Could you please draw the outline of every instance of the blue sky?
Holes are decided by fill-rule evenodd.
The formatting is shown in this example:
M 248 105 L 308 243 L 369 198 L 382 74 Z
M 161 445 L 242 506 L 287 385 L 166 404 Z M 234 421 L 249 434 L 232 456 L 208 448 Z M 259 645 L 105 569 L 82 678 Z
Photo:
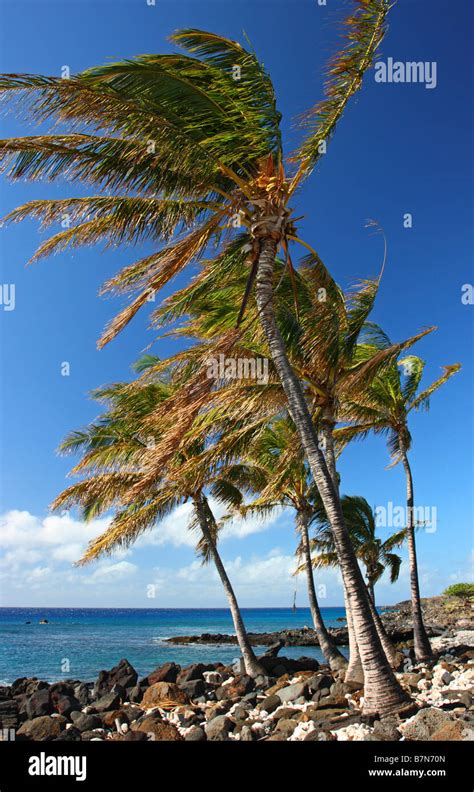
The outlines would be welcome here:
M 461 361 L 463 368 L 432 400 L 431 412 L 413 416 L 413 464 L 417 503 L 437 510 L 437 531 L 419 533 L 419 553 L 423 594 L 437 594 L 450 582 L 468 578 L 472 538 L 472 490 L 473 306 L 461 303 L 462 285 L 472 283 L 472 117 L 469 98 L 472 88 L 471 50 L 472 8 L 469 0 L 456 3 L 455 12 L 439 0 L 400 0 L 391 12 L 390 28 L 378 59 L 437 62 L 437 86 L 431 90 L 420 84 L 376 83 L 373 70 L 366 76 L 363 89 L 351 104 L 316 172 L 295 201 L 296 215 L 304 214 L 301 233 L 318 251 L 342 286 L 377 273 L 381 262 L 381 240 L 364 229 L 366 218 L 377 218 L 388 237 L 389 256 L 374 317 L 396 341 L 434 323 L 439 329 L 419 345 L 416 351 L 427 360 L 425 383 L 437 377 L 442 365 Z M 186 507 L 131 551 L 80 571 L 71 566 L 86 541 L 104 525 L 83 526 L 71 515 L 48 517 L 48 504 L 65 485 L 71 460 L 58 458 L 54 450 L 68 431 L 90 421 L 98 411 L 87 395 L 94 386 L 131 377 L 130 365 L 153 339 L 145 312 L 103 352 L 96 351 L 96 341 L 107 321 L 117 312 L 120 302 L 97 297 L 101 283 L 119 268 L 149 251 L 148 247 L 101 252 L 100 248 L 67 252 L 25 268 L 41 237 L 34 221 L 0 229 L 2 284 L 15 284 L 15 310 L 1 310 L 2 399 L 1 404 L 2 456 L 0 602 L 5 605 L 203 606 L 226 605 L 212 570 L 198 567 L 186 529 Z M 287 150 L 300 138 L 293 119 L 321 97 L 323 65 L 336 46 L 336 20 L 348 4 L 333 0 L 321 7 L 316 0 L 191 2 L 158 0 L 154 7 L 141 0 L 78 2 L 3 2 L 1 6 L 0 71 L 59 75 L 64 65 L 73 73 L 108 60 L 170 49 L 165 37 L 179 27 L 200 27 L 242 40 L 244 30 L 275 81 Z M 290 515 L 282 514 L 269 525 L 233 525 L 222 542 L 222 554 L 245 606 L 290 604 L 295 583 L 291 576 L 295 538 Z M 404 482 L 401 468 L 386 471 L 387 455 L 383 440 L 371 440 L 348 449 L 341 463 L 342 491 L 363 495 L 373 504 L 403 504 Z M 2 184 L 0 215 L 28 199 L 86 194 L 82 188 L 65 184 Z M 409 596 L 406 563 L 396 586 L 380 583 L 379 601 L 389 603 Z M 322 576 L 322 606 L 342 603 L 339 576 L 334 572 Z M 35 129 L 9 115 L 4 121 L 4 135 L 35 134 Z M 176 349 L 176 343 L 162 340 L 153 350 L 162 357 Z M 298 582 L 298 603 L 306 604 L 303 580 Z M 404 228 L 403 215 L 413 215 L 413 228 Z M 63 362 L 70 364 L 70 376 L 60 375 Z M 149 600 L 150 584 L 157 596 Z

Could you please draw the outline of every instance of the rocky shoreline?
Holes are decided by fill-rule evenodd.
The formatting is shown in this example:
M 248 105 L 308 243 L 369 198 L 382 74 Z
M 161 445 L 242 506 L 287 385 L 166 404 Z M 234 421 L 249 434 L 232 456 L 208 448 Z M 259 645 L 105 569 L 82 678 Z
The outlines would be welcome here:
M 426 630 L 429 636 L 434 637 L 441 635 L 446 631 L 453 631 L 461 629 L 472 629 L 474 625 L 472 608 L 452 598 L 440 596 L 421 600 Z M 393 606 L 385 607 L 381 615 L 387 633 L 393 642 L 401 648 L 409 648 L 413 637 L 413 630 L 411 620 L 411 601 L 405 601 Z M 249 642 L 254 646 L 270 646 L 280 642 L 284 646 L 293 647 L 318 646 L 319 644 L 315 631 L 309 625 L 302 628 L 290 629 L 267 633 L 248 633 Z M 217 633 L 204 633 L 199 635 L 174 636 L 164 640 L 175 645 L 206 644 L 220 645 L 237 644 L 236 635 Z M 328 629 L 337 645 L 344 646 L 348 644 L 348 635 L 346 627 Z
M 472 692 L 474 676 L 473 631 L 463 631 L 433 639 L 433 647 L 439 654 L 433 662 L 410 666 L 396 676 L 412 697 L 412 704 L 396 715 L 383 718 L 363 716 L 361 712 L 363 689 L 345 683 L 340 675 L 312 658 L 289 659 L 268 654 L 259 658 L 268 674 L 254 680 L 244 674 L 240 661 L 233 666 L 193 664 L 183 669 L 173 663 L 163 664 L 140 681 L 134 668 L 125 658 L 110 670 L 100 672 L 95 684 L 69 679 L 52 684 L 33 678 L 18 679 L 12 685 L 0 687 L 0 738 L 33 741 L 318 741 L 474 740 L 474 710 Z

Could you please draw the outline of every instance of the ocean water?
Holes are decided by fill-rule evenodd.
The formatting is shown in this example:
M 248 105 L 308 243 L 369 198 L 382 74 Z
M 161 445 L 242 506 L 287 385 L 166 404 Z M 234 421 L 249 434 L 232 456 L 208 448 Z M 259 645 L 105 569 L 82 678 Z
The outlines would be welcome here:
M 8 684 L 21 676 L 35 676 L 50 682 L 69 678 L 93 681 L 101 669 L 110 669 L 122 658 L 128 659 L 142 677 L 164 662 L 173 661 L 183 666 L 196 662 L 210 663 L 220 661 L 228 665 L 240 654 L 237 645 L 175 645 L 166 643 L 164 639 L 173 636 L 200 634 L 204 632 L 234 634 L 230 612 L 226 609 L 134 609 L 0 608 L 0 684 Z M 288 608 L 256 608 L 241 610 L 248 632 L 268 632 L 288 628 L 298 628 L 312 624 L 309 609 L 299 607 L 295 612 Z M 303 655 L 323 659 L 319 647 L 287 647 L 280 654 L 296 658 Z M 345 616 L 344 608 L 321 608 L 327 627 L 343 626 L 339 619 Z M 38 622 L 45 618 L 50 623 L 42 625 Z

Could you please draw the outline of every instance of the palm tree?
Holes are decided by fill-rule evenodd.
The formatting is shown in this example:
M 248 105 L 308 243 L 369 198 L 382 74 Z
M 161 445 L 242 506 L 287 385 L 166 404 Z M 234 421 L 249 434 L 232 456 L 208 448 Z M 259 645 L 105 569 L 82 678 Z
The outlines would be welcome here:
M 422 616 L 415 538 L 415 514 L 413 478 L 408 456 L 412 441 L 408 425 L 409 415 L 412 411 L 429 408 L 430 396 L 460 369 L 460 364 L 445 366 L 443 375 L 418 394 L 425 363 L 420 357 L 410 355 L 392 365 L 381 375 L 376 377 L 361 399 L 347 404 L 345 417 L 352 421 L 352 425 L 335 430 L 340 448 L 351 440 L 364 437 L 370 432 L 386 435 L 392 461 L 391 467 L 402 461 L 406 478 L 407 526 L 406 531 L 410 570 L 410 578 L 414 636 L 414 650 L 417 661 L 421 662 L 431 657 L 432 653 Z
M 36 257 L 77 245 L 105 240 L 109 245 L 149 238 L 166 242 L 161 249 L 118 273 L 104 288 L 138 295 L 114 320 L 101 338 L 101 345 L 113 338 L 145 303 L 175 275 L 204 252 L 211 242 L 231 233 L 238 220 L 248 231 L 239 237 L 249 274 L 247 294 L 255 281 L 259 318 L 300 440 L 332 526 L 365 675 L 365 712 L 389 712 L 404 704 L 406 697 L 385 659 L 372 618 L 367 594 L 342 514 L 339 497 L 318 440 L 301 385 L 290 363 L 276 317 L 274 297 L 275 261 L 278 249 L 301 243 L 289 203 L 301 182 L 311 174 L 352 95 L 358 90 L 385 32 L 389 0 L 355 0 L 355 7 L 346 21 L 347 45 L 331 63 L 325 96 L 306 116 L 306 137 L 288 162 L 292 175 L 284 169 L 280 125 L 272 82 L 254 54 L 228 39 L 207 32 L 185 29 L 171 38 L 192 54 L 149 55 L 89 70 L 67 80 L 30 75 L 7 75 L 0 80 L 0 90 L 6 98 L 19 99 L 37 120 L 53 119 L 70 124 L 71 133 L 10 139 L 0 143 L 5 170 L 14 178 L 56 178 L 59 174 L 99 185 L 101 189 L 127 191 L 127 195 L 108 194 L 86 198 L 31 202 L 9 214 L 14 221 L 33 215 L 48 223 L 65 216 L 78 224 L 53 236 L 39 247 Z M 230 349 L 236 334 L 223 338 L 223 350 Z M 241 67 L 241 80 L 234 80 L 235 66 Z M 184 424 L 174 432 L 174 439 L 188 427 Z M 197 385 L 184 395 L 189 403 Z
M 302 262 L 292 280 L 284 278 L 284 262 L 277 260 L 279 300 L 277 317 L 284 336 L 290 362 L 300 381 L 309 407 L 314 428 L 319 432 L 323 452 L 336 493 L 338 488 L 333 432 L 342 405 L 366 391 L 373 379 L 396 359 L 402 349 L 406 349 L 432 330 L 432 327 L 399 344 L 386 343 L 386 336 L 381 328 L 368 320 L 378 292 L 381 277 L 364 281 L 349 294 L 344 295 L 314 250 Z M 191 317 L 179 330 L 180 334 L 213 338 L 233 328 L 237 314 L 236 301 L 242 276 L 224 277 L 219 285 L 212 287 L 216 263 L 211 260 L 196 280 L 171 297 L 154 313 L 155 324 L 167 326 L 186 315 Z M 225 407 L 227 421 L 232 414 L 235 421 L 241 421 L 246 407 L 254 414 L 246 418 L 248 423 L 258 429 L 258 414 L 262 413 L 266 421 L 285 414 L 278 384 L 270 375 L 268 383 L 253 383 L 221 389 L 213 395 L 214 403 Z M 344 590 L 349 635 L 350 653 L 347 681 L 360 682 L 363 678 L 359 653 L 347 594 Z M 239 340 L 239 355 L 265 357 L 265 346 L 257 327 L 251 324 L 243 341 Z M 393 665 L 397 662 L 396 653 L 385 634 L 377 613 L 369 602 L 370 609 Z M 286 451 L 285 464 L 298 464 L 302 445 L 295 441 Z M 225 431 L 218 453 L 228 453 L 234 432 Z M 217 415 L 211 410 L 209 423 L 215 430 Z M 270 358 L 268 368 L 271 376 L 273 364 Z M 231 259 L 234 253 L 231 247 L 227 254 Z
M 156 525 L 180 503 L 191 501 L 193 505 L 193 514 L 188 527 L 201 533 L 196 549 L 204 562 L 213 560 L 227 597 L 239 646 L 242 653 L 246 673 L 253 677 L 265 674 L 265 670 L 257 660 L 249 641 L 235 594 L 217 548 L 218 527 L 201 479 L 175 475 L 170 479 L 156 479 L 139 500 L 129 501 L 128 492 L 140 480 L 143 449 L 158 440 L 155 429 L 152 435 L 146 419 L 158 404 L 166 403 L 174 389 L 171 381 L 156 381 L 143 385 L 122 383 L 96 390 L 94 397 L 107 403 L 108 409 L 97 422 L 90 425 L 84 430 L 71 433 L 61 445 L 61 452 L 82 452 L 82 458 L 72 471 L 84 475 L 83 480 L 69 487 L 56 498 L 52 506 L 56 509 L 78 505 L 86 521 L 113 508 L 114 515 L 111 523 L 104 533 L 92 541 L 80 563 L 88 562 L 121 546 L 127 546 L 134 542 L 140 534 Z M 245 472 L 236 467 L 217 477 L 210 483 L 209 492 L 220 501 L 235 508 L 241 504 L 242 496 L 238 487 L 239 480 Z M 178 463 L 186 463 L 186 456 L 181 453 Z M 198 452 L 200 448 L 190 448 L 187 455 Z M 152 358 L 147 358 L 146 367 L 150 365 Z
M 257 470 L 258 479 L 257 496 L 255 500 L 239 509 L 244 515 L 255 514 L 264 517 L 280 508 L 288 507 L 294 511 L 296 528 L 300 541 L 299 555 L 303 558 L 303 566 L 306 577 L 309 603 L 314 627 L 321 651 L 332 670 L 341 670 L 347 666 L 347 662 L 324 624 L 317 598 L 310 552 L 308 528 L 313 511 L 312 502 L 319 497 L 300 448 L 299 458 L 294 459 L 293 448 L 299 446 L 298 437 L 290 420 L 285 418 L 274 421 L 266 427 L 249 446 L 248 457 L 252 477 Z M 248 481 L 252 488 L 253 483 L 252 478 Z
M 389 572 L 392 584 L 398 579 L 402 558 L 392 551 L 403 543 L 407 533 L 405 529 L 393 534 L 383 542 L 376 534 L 376 522 L 374 512 L 366 500 L 359 496 L 343 496 L 341 502 L 344 516 L 357 557 L 365 567 L 367 588 L 370 596 L 371 610 L 382 645 L 392 667 L 398 667 L 402 658 L 401 654 L 397 652 L 386 632 L 375 606 L 375 584 L 385 571 Z M 311 542 L 311 550 L 316 551 L 314 562 L 315 567 L 335 566 L 338 562 L 332 532 L 324 511 L 317 503 L 313 518 L 317 526 L 316 536 Z

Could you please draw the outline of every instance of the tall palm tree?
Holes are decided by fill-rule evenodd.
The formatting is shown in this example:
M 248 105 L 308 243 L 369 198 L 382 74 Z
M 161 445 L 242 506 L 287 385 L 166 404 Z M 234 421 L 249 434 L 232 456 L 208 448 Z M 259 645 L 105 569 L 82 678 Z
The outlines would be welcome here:
M 157 479 L 143 494 L 141 499 L 130 502 L 128 492 L 141 477 L 141 461 L 146 444 L 153 444 L 159 438 L 151 433 L 145 419 L 158 405 L 169 399 L 174 389 L 171 381 L 156 381 L 138 386 L 122 383 L 97 390 L 94 395 L 98 399 L 107 403 L 108 409 L 99 419 L 84 430 L 71 433 L 61 445 L 62 452 L 82 452 L 82 458 L 72 471 L 84 475 L 80 482 L 69 487 L 54 500 L 53 509 L 79 505 L 86 520 L 113 509 L 113 519 L 104 533 L 92 541 L 80 563 L 88 562 L 121 546 L 129 546 L 146 530 L 158 525 L 162 519 L 181 503 L 189 501 L 194 505 L 188 528 L 201 534 L 196 548 L 204 562 L 213 561 L 227 597 L 239 646 L 242 653 L 246 673 L 253 677 L 266 673 L 258 661 L 249 642 L 236 596 L 217 548 L 218 527 L 201 478 L 175 475 L 172 479 Z M 245 471 L 236 467 L 215 477 L 209 488 L 210 493 L 220 501 L 235 508 L 241 504 L 242 498 L 238 484 Z M 186 455 L 181 454 L 178 463 L 186 463 Z M 188 455 L 199 451 L 199 448 L 188 448 Z
M 352 421 L 352 425 L 335 430 L 340 448 L 353 439 L 364 437 L 370 432 L 386 435 L 392 462 L 391 466 L 402 462 L 405 471 L 406 483 L 407 522 L 406 531 L 410 570 L 410 579 L 414 637 L 414 650 L 417 661 L 421 662 L 433 656 L 424 624 L 422 614 L 415 537 L 415 511 L 413 478 L 408 456 L 412 441 L 408 425 L 410 412 L 429 408 L 430 396 L 460 369 L 460 364 L 445 366 L 443 375 L 422 391 L 418 392 L 425 364 L 421 358 L 410 355 L 387 368 L 382 375 L 376 377 L 361 399 L 347 404 L 345 417 Z
M 260 478 L 256 499 L 239 509 L 244 515 L 255 514 L 263 517 L 280 508 L 288 507 L 294 511 L 296 528 L 300 542 L 300 552 L 306 577 L 309 603 L 314 627 L 321 651 L 332 670 L 341 670 L 347 666 L 347 662 L 325 625 L 318 603 L 311 559 L 308 528 L 313 511 L 312 502 L 319 497 L 315 485 L 311 478 L 301 450 L 296 460 L 291 452 L 291 461 L 287 458 L 289 450 L 299 446 L 298 437 L 291 421 L 287 418 L 275 420 L 249 445 L 248 456 L 252 472 L 257 470 Z
M 390 582 L 394 583 L 398 579 L 402 558 L 392 551 L 403 543 L 407 534 L 405 529 L 390 536 L 383 542 L 376 534 L 376 520 L 373 510 L 363 497 L 345 495 L 341 501 L 344 516 L 357 557 L 365 566 L 367 587 L 370 597 L 371 609 L 378 633 L 388 659 L 393 667 L 398 667 L 402 658 L 401 654 L 397 652 L 386 632 L 375 606 L 375 584 L 386 570 L 390 573 Z M 313 520 L 317 526 L 316 536 L 311 542 L 311 550 L 317 552 L 313 562 L 316 567 L 336 566 L 338 562 L 332 533 L 326 516 L 320 505 L 316 504 Z
M 358 90 L 385 32 L 389 0 L 356 0 L 346 23 L 347 44 L 331 64 L 324 98 L 306 115 L 306 137 L 284 168 L 279 114 L 271 80 L 253 53 L 227 39 L 205 31 L 187 30 L 176 33 L 171 39 L 192 54 L 149 55 L 89 70 L 67 80 L 30 75 L 7 75 L 0 80 L 0 92 L 16 100 L 38 120 L 53 119 L 70 124 L 70 134 L 16 138 L 0 142 L 0 151 L 8 174 L 15 178 L 53 178 L 62 175 L 128 193 L 55 201 L 32 201 L 9 215 L 14 221 L 33 214 L 47 223 L 66 216 L 79 224 L 57 234 L 40 246 L 36 257 L 76 245 L 105 240 L 109 245 L 149 238 L 166 242 L 161 249 L 119 273 L 106 284 L 106 288 L 138 295 L 113 321 L 101 339 L 102 345 L 115 336 L 150 298 L 212 242 L 231 233 L 238 220 L 248 232 L 239 236 L 249 274 L 247 293 L 255 282 L 259 317 L 299 438 L 331 523 L 365 673 L 365 712 L 388 712 L 404 704 L 406 697 L 385 659 L 370 612 L 370 604 L 342 514 L 339 498 L 317 437 L 301 384 L 289 361 L 275 313 L 274 282 L 276 251 L 300 243 L 290 203 L 299 185 L 311 174 L 352 95 Z M 223 349 L 230 349 L 235 335 L 223 338 Z M 241 80 L 234 80 L 235 65 L 241 68 Z M 184 423 L 174 434 L 187 431 Z M 195 392 L 185 391 L 188 401 Z

